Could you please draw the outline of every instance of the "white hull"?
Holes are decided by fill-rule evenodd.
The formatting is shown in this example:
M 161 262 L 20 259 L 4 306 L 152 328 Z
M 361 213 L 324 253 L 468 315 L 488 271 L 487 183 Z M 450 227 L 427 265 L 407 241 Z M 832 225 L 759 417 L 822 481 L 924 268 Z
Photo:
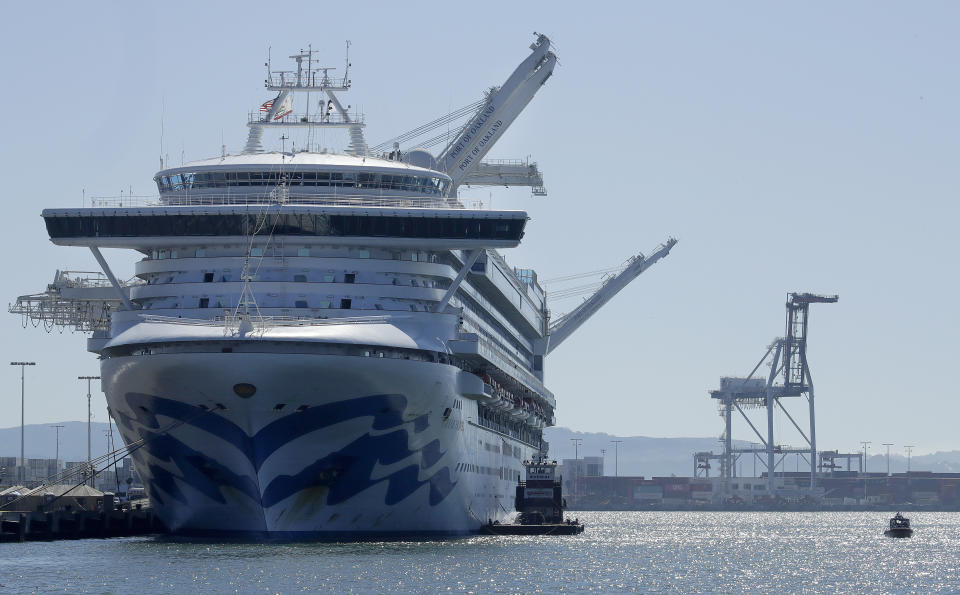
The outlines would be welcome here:
M 102 374 L 108 402 L 127 444 L 146 438 L 146 445 L 132 453 L 153 505 L 170 530 L 299 533 L 427 532 L 470 533 L 491 519 L 501 520 L 513 513 L 515 484 L 523 460 L 533 457 L 533 447 L 476 425 L 477 404 L 457 393 L 458 367 L 436 363 L 387 358 L 287 353 L 204 353 L 141 354 L 103 359 Z M 232 388 L 240 382 L 255 385 L 256 393 L 250 398 L 239 397 Z

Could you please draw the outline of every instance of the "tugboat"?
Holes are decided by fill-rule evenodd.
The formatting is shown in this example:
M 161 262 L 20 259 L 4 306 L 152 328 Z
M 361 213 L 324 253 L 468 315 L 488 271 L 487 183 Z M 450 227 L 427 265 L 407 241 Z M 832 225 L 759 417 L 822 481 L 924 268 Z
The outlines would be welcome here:
M 912 537 L 913 531 L 910 525 L 910 521 L 899 512 L 889 520 L 889 529 L 885 531 L 884 536 L 901 538 L 904 537 Z
M 513 524 L 503 524 L 491 522 L 484 526 L 484 533 L 495 535 L 572 535 L 582 533 L 585 527 L 578 520 L 564 521 L 563 514 L 566 504 L 562 494 L 562 483 L 557 474 L 557 462 L 547 460 L 545 453 L 541 452 L 532 460 L 525 460 L 523 464 L 525 469 L 525 481 L 519 481 L 516 487 L 515 506 L 518 513 L 517 522 Z

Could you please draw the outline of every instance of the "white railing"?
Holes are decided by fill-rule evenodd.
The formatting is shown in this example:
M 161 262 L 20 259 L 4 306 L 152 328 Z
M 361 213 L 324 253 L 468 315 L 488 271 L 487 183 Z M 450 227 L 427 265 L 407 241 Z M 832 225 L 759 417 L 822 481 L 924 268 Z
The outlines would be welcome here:
M 481 165 L 491 165 L 495 166 L 499 165 L 510 166 L 515 166 L 530 167 L 531 165 L 536 166 L 536 163 L 531 163 L 529 159 L 486 159 L 481 162 Z
M 54 289 L 59 287 L 78 288 L 103 288 L 112 286 L 109 280 L 103 272 L 79 271 L 59 271 L 54 282 L 49 288 Z
M 467 208 L 458 200 L 436 197 L 424 198 L 394 195 L 326 194 L 314 194 L 288 193 L 280 200 L 276 194 L 264 193 L 211 194 L 203 193 L 176 193 L 150 196 L 107 196 L 91 198 L 91 206 L 97 208 L 152 207 L 177 206 L 215 206 L 271 204 L 364 207 L 443 209 L 463 209 Z
M 326 75 L 319 75 L 317 71 L 311 72 L 303 71 L 298 84 L 296 71 L 272 71 L 266 79 L 267 86 L 272 88 L 281 87 L 291 90 L 311 90 L 322 88 L 333 90 L 344 90 L 350 88 L 350 82 L 347 77 L 333 77 Z
M 325 318 L 321 319 L 302 317 L 264 316 L 252 314 L 230 314 L 209 319 L 195 318 L 185 318 L 148 314 L 141 314 L 140 317 L 144 322 L 153 323 L 174 324 L 188 326 L 223 327 L 236 326 L 242 318 L 249 320 L 258 331 L 273 327 L 314 326 L 322 326 L 372 324 L 384 324 L 398 318 L 407 318 L 408 316 L 396 316 L 386 315 L 357 317 Z
M 339 127 L 357 125 L 364 125 L 364 114 L 358 113 L 348 114 L 346 118 L 339 112 L 329 114 L 317 113 L 310 114 L 300 113 L 291 113 L 279 118 L 267 119 L 267 112 L 251 111 L 248 115 L 248 124 L 265 125 L 309 125 Z

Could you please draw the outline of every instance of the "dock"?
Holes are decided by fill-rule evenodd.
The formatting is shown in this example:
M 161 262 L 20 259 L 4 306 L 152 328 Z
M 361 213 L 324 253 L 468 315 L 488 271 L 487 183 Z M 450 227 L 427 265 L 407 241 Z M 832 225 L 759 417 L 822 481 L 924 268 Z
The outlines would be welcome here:
M 166 529 L 149 507 L 95 511 L 69 511 L 61 510 L 50 512 L 26 511 L 8 511 L 0 512 L 0 542 L 48 541 L 52 540 L 118 537 L 166 533 Z

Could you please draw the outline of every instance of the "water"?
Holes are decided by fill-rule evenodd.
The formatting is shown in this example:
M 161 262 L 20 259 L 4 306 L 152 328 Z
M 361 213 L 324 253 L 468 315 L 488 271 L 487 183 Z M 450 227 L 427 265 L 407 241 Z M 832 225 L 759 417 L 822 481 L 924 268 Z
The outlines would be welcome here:
M 0 545 L 0 592 L 43 591 L 108 593 L 209 592 L 380 592 L 666 592 L 911 592 L 960 591 L 960 513 L 910 513 L 916 532 L 912 539 L 889 539 L 881 535 L 890 514 L 874 513 L 573 512 L 587 525 L 584 535 L 568 537 L 477 537 L 429 540 L 347 543 L 242 543 L 164 538 L 131 538 Z

